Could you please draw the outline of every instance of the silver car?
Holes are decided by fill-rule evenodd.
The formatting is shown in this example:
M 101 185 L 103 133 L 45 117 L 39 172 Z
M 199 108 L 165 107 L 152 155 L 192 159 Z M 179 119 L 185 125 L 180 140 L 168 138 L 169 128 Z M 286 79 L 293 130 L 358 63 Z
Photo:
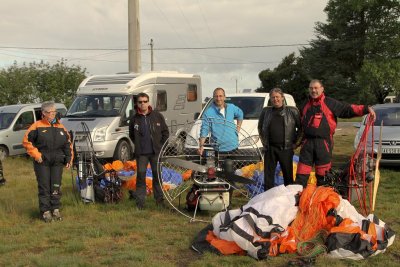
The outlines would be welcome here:
M 392 104 L 381 104 L 373 106 L 377 117 L 373 127 L 374 133 L 374 150 L 375 154 L 377 153 L 379 141 L 380 125 L 383 120 L 382 139 L 382 158 L 380 162 L 381 165 L 392 166 L 399 166 L 400 162 L 400 103 L 394 103 Z M 366 120 L 366 116 L 364 116 L 362 122 L 357 125 L 359 128 L 355 138 L 354 145 L 355 149 L 357 147 L 365 127 Z M 371 149 L 371 132 L 368 137 L 367 148 Z

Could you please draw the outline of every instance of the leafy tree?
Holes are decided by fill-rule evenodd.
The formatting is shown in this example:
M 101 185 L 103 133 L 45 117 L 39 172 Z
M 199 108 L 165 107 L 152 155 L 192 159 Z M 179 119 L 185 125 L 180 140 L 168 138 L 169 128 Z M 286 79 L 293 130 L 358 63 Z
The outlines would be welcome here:
M 68 66 L 66 60 L 63 59 L 53 65 L 42 61 L 38 63 L 34 62 L 28 64 L 24 63 L 19 67 L 16 61 L 12 66 L 0 71 L 0 104 L 5 105 L 21 103 L 27 103 L 40 102 L 52 100 L 56 102 L 60 102 L 69 106 L 72 101 L 80 82 L 86 77 L 85 73 L 86 69 L 74 65 Z
M 373 101 L 376 99 L 378 103 L 383 103 L 386 96 L 393 92 L 396 96 L 400 96 L 400 60 L 394 59 L 395 60 L 377 61 L 369 61 L 365 62 L 362 68 L 357 77 L 359 83 L 363 89 L 363 97 L 371 102 L 371 97 Z
M 298 58 L 297 58 L 293 52 L 283 59 L 277 67 L 272 70 L 268 69 L 264 70 L 259 73 L 259 78 L 261 82 L 262 87 L 256 90 L 262 92 L 268 92 L 275 87 L 279 87 L 286 93 L 292 94 L 296 101 L 297 102 L 302 102 L 307 96 L 307 91 L 309 80 L 302 68 Z
M 304 48 L 300 51 L 302 64 L 307 74 L 311 77 L 321 79 L 324 83 L 329 95 L 342 100 L 353 101 L 357 100 L 361 88 L 357 81 L 357 75 L 361 70 L 366 60 L 389 60 L 399 56 L 400 52 L 400 4 L 399 0 L 330 0 L 324 10 L 327 15 L 327 23 L 315 23 L 316 39 L 310 42 L 310 47 Z

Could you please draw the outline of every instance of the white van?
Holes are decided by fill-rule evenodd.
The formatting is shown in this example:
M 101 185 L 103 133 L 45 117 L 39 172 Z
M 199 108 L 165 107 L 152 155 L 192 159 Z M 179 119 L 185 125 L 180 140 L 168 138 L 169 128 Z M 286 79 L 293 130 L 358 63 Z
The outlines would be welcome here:
M 256 144 L 258 148 L 262 148 L 262 144 L 259 137 L 258 128 L 258 122 L 262 109 L 267 106 L 271 105 L 269 101 L 269 93 L 239 93 L 235 94 L 227 94 L 225 102 L 228 103 L 232 103 L 237 106 L 243 111 L 244 115 L 244 119 L 240 130 L 245 132 L 245 135 L 239 135 L 239 149 L 249 149 L 248 144 Z M 190 134 L 197 141 L 200 133 L 201 123 L 195 123 L 191 130 Z M 285 99 L 284 103 L 289 106 L 296 106 L 295 100 L 291 94 L 285 94 Z M 201 118 L 204 112 L 210 107 L 213 102 L 213 98 L 208 100 L 208 101 L 201 112 L 198 118 Z M 197 147 L 190 145 L 188 140 L 185 146 L 188 149 Z M 242 139 L 246 136 L 252 140 Z
M 69 130 L 73 130 L 75 135 L 75 147 L 77 151 L 91 151 L 88 133 L 93 143 L 93 148 L 97 157 L 118 159 L 124 161 L 130 159 L 135 147 L 129 138 L 129 118 L 134 114 L 136 107 L 137 94 L 142 92 L 148 94 L 150 98 L 150 105 L 164 115 L 171 135 L 175 133 L 184 124 L 193 121 L 195 114 L 200 112 L 202 107 L 201 86 L 201 80 L 199 75 L 177 73 L 179 72 L 150 72 L 142 74 L 128 73 L 130 74 L 98 75 L 89 77 L 81 83 L 77 91 L 77 96 L 62 122 Z M 87 125 L 86 133 L 82 126 L 82 123 Z
M 6 156 L 13 156 L 22 154 L 26 153 L 26 151 L 22 144 L 23 137 L 25 133 L 29 126 L 38 120 L 40 120 L 42 115 L 41 110 L 41 104 L 19 104 L 17 105 L 12 105 L 0 107 L 0 150 L 3 150 Z M 56 108 L 58 112 L 61 116 L 65 115 L 67 110 L 64 104 L 56 103 Z

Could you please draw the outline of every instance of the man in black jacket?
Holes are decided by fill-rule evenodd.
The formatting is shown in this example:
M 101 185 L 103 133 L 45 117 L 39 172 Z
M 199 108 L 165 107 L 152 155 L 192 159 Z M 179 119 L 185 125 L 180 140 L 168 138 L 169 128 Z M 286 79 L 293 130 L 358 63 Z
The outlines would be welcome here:
M 159 181 L 159 177 L 157 169 L 157 164 L 158 156 L 163 145 L 167 140 L 169 136 L 169 131 L 162 114 L 152 109 L 152 108 L 149 104 L 149 96 L 144 93 L 139 93 L 137 99 L 137 113 L 130 119 L 129 130 L 129 135 L 135 146 L 135 155 L 137 163 L 136 193 L 135 195 L 137 207 L 140 209 L 144 208 L 146 193 L 146 173 L 148 162 L 151 166 L 153 179 L 152 180 L 152 186 L 157 205 L 163 205 L 163 193 Z
M 272 106 L 265 107 L 262 112 L 259 119 L 258 128 L 259 134 L 264 147 L 264 191 L 274 187 L 275 170 L 278 161 L 279 162 L 282 170 L 285 186 L 293 183 L 293 159 L 294 149 L 299 145 L 301 132 L 300 114 L 296 107 L 286 106 L 284 103 L 284 94 L 280 88 L 275 88 L 270 91 L 270 99 Z

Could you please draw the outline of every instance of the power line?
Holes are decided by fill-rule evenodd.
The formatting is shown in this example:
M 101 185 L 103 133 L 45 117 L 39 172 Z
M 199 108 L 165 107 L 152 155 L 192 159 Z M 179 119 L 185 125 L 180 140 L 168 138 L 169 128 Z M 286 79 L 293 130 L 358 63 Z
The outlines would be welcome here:
M 295 44 L 283 44 L 261 45 L 255 45 L 233 46 L 219 46 L 197 47 L 186 47 L 164 48 L 154 48 L 154 50 L 160 50 L 158 51 L 167 50 L 200 50 L 223 49 L 239 49 L 260 48 L 264 48 L 285 47 L 308 46 L 308 43 L 299 43 Z M 0 49 L 10 49 L 33 50 L 53 50 L 76 51 L 127 51 L 127 48 L 77 48 L 55 47 L 35 47 L 13 46 L 0 46 Z M 140 51 L 146 51 L 151 50 L 148 48 L 141 48 Z

